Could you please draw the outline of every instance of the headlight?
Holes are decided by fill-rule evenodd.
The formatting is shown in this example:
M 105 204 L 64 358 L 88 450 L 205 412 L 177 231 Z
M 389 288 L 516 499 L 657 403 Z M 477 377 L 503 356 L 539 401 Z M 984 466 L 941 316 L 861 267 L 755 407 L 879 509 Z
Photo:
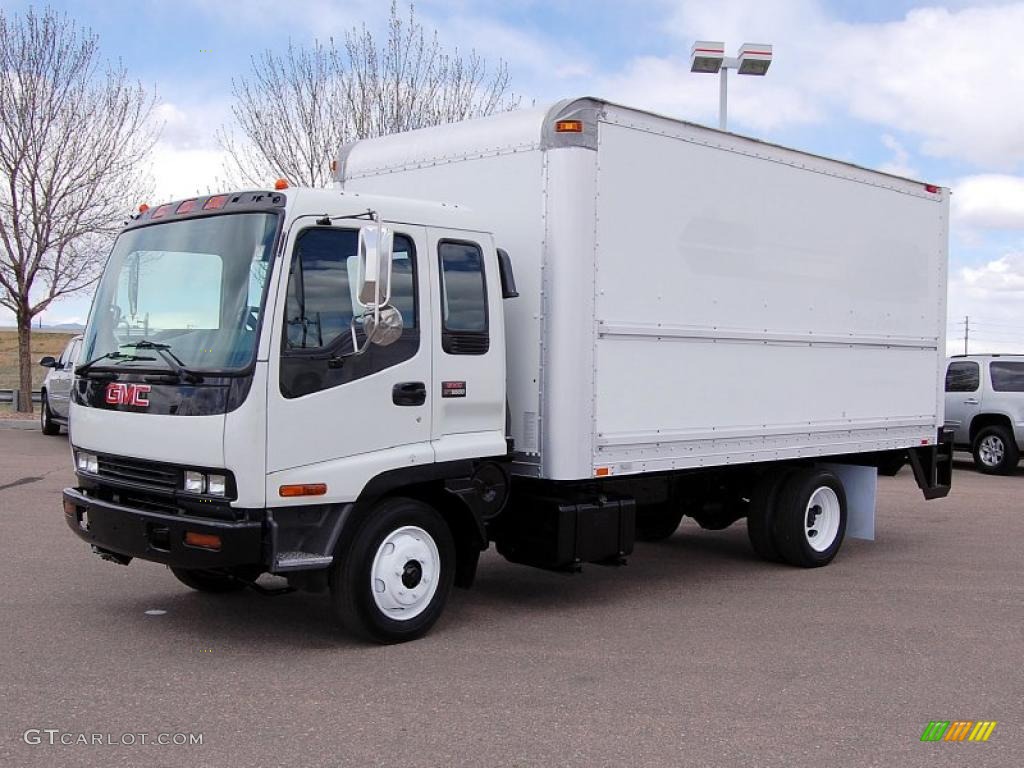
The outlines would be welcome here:
M 208 476 L 207 483 L 207 492 L 212 495 L 222 496 L 226 495 L 226 475 L 212 474 Z
M 98 460 L 96 455 L 82 451 L 78 451 L 76 458 L 76 464 L 78 472 L 84 472 L 92 474 L 98 474 Z
M 203 493 L 206 485 L 206 478 L 202 473 L 193 471 L 186 471 L 184 474 L 184 490 L 193 493 Z

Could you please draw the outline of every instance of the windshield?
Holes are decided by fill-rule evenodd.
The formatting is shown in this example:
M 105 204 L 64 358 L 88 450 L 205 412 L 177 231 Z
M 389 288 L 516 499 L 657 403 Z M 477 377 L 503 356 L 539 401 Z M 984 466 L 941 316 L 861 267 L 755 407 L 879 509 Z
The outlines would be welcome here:
M 166 346 L 188 369 L 215 370 L 244 368 L 252 360 L 263 303 L 264 287 L 269 271 L 278 216 L 266 213 L 243 213 L 167 222 L 124 232 L 118 237 L 94 298 L 81 362 L 109 356 L 97 365 L 119 368 L 165 368 L 161 355 L 134 346 L 144 340 Z

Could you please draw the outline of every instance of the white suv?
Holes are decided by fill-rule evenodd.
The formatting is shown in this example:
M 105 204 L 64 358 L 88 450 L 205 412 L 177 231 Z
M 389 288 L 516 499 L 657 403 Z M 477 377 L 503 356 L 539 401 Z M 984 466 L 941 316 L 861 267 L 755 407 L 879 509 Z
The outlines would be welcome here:
M 945 380 L 945 426 L 954 430 L 955 448 L 972 451 L 976 467 L 982 472 L 992 474 L 1011 474 L 1015 472 L 1024 442 L 1024 355 L 987 354 L 952 356 L 948 362 Z

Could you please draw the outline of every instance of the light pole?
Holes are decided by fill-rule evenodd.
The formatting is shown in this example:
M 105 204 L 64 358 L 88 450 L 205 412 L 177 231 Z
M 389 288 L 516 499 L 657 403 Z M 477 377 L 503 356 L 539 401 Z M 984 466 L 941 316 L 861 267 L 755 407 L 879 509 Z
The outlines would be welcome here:
M 720 74 L 719 128 L 726 131 L 727 117 L 727 105 L 728 69 L 735 69 L 739 75 L 765 75 L 772 60 L 772 45 L 745 43 L 740 49 L 736 57 L 725 57 L 725 44 L 721 42 L 696 41 L 691 50 L 691 72 L 699 73 Z

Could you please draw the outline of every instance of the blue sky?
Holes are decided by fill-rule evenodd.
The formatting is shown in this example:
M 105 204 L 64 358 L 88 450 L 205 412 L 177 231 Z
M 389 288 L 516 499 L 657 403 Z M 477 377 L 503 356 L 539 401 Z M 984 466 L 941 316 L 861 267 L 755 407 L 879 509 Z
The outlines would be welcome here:
M 526 103 L 588 93 L 700 122 L 716 121 L 717 78 L 688 73 L 688 52 L 693 39 L 724 40 L 730 50 L 747 41 L 774 44 L 776 57 L 767 77 L 730 79 L 730 130 L 952 187 L 950 317 L 971 314 L 980 348 L 1024 348 L 1024 70 L 1018 47 L 1024 24 L 1024 3 L 784 0 L 632 0 L 580 2 L 565 0 L 424 0 L 416 4 L 417 16 L 447 44 L 507 60 L 514 90 Z M 158 92 L 165 127 L 152 164 L 157 200 L 185 196 L 214 185 L 223 159 L 214 132 L 230 120 L 231 79 L 246 74 L 253 53 L 332 36 L 363 22 L 376 32 L 384 28 L 388 0 L 252 0 L 242 3 L 211 0 L 71 2 L 55 4 L 99 35 L 104 56 L 121 59 L 133 75 Z M 48 312 L 45 323 L 83 317 L 87 314 L 87 297 L 61 301 Z M 3 0 L 5 12 L 22 12 L 29 3 Z

